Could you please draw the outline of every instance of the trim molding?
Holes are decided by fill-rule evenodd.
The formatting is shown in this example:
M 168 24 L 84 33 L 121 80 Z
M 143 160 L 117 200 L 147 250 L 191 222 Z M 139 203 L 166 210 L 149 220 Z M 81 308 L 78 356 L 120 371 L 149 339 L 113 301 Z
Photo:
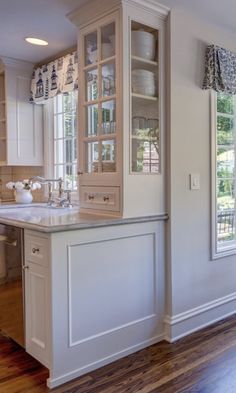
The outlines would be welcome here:
M 156 256 L 156 241 L 155 232 L 147 232 L 149 233 L 144 233 L 130 236 L 126 237 L 122 236 L 118 237 L 93 241 L 79 243 L 67 245 L 67 271 L 68 293 L 68 317 L 69 327 L 68 331 L 69 335 L 68 339 L 70 348 L 77 346 L 81 344 L 101 337 L 115 332 L 129 327 L 143 322 L 150 319 L 157 317 L 157 313 L 156 292 L 157 294 L 156 285 L 157 287 L 156 278 L 156 263 L 157 265 Z M 141 238 L 145 236 L 151 236 L 153 245 L 153 277 L 154 281 L 153 286 L 153 313 L 149 314 L 138 319 L 132 320 L 123 324 L 114 327 L 80 339 L 75 341 L 73 339 L 72 314 L 72 284 L 71 280 L 72 276 L 71 269 L 72 260 L 71 255 L 71 249 L 75 247 L 80 247 L 80 246 L 96 244 L 107 242 L 113 242 L 128 239 Z
M 111 355 L 97 361 L 89 364 L 83 367 L 77 369 L 71 372 L 65 374 L 58 377 L 52 378 L 47 378 L 47 386 L 51 389 L 63 384 L 89 372 L 106 365 L 119 359 L 152 345 L 165 339 L 164 334 L 160 334 L 148 340 L 146 340 L 136 345 L 135 345 Z
M 19 69 L 33 71 L 33 68 L 34 64 L 28 61 L 25 61 L 12 58 L 3 56 L 0 56 L 0 60 L 4 65 L 5 66 L 13 67 Z
M 173 342 L 181 338 L 201 329 L 226 317 L 236 313 L 236 291 L 230 294 L 186 311 L 182 313 L 172 316 L 166 315 L 164 319 L 165 327 L 165 339 L 169 342 Z

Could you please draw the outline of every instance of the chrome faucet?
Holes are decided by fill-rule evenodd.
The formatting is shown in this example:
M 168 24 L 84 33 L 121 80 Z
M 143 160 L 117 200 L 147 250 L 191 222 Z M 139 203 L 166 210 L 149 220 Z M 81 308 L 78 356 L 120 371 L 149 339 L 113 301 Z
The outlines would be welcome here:
M 58 179 L 48 179 L 38 176 L 34 176 L 29 179 L 29 182 L 32 182 L 34 180 L 39 182 L 42 184 L 48 184 L 48 198 L 47 205 L 53 207 L 53 206 L 68 207 L 72 207 L 71 200 L 71 190 L 64 190 L 63 187 L 63 180 L 60 176 Z M 52 186 L 53 182 L 58 182 L 58 197 L 54 199 L 53 196 L 53 188 Z M 67 198 L 63 197 L 64 193 L 67 193 Z

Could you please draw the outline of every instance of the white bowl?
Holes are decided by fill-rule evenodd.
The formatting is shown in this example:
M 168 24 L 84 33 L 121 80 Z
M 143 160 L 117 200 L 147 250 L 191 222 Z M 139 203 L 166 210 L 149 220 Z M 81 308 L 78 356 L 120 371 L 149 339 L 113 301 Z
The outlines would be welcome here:
M 102 43 L 102 58 L 104 59 L 110 57 L 114 55 L 114 51 L 113 46 L 111 43 Z
M 132 89 L 133 93 L 143 95 L 151 96 L 155 96 L 156 90 L 155 85 L 153 86 L 137 85 L 132 85 Z
M 136 31 L 132 31 L 131 34 L 131 49 L 132 55 L 143 58 L 149 60 L 154 60 L 155 54 L 155 40 L 156 42 L 154 35 L 148 32 L 140 30 Z
M 98 51 L 97 49 L 93 51 L 92 51 L 88 54 L 88 58 L 91 64 L 97 62 L 98 60 Z
M 155 79 L 155 74 L 153 72 L 143 69 L 136 69 L 132 70 L 132 77 L 142 78 L 151 79 L 151 80 Z

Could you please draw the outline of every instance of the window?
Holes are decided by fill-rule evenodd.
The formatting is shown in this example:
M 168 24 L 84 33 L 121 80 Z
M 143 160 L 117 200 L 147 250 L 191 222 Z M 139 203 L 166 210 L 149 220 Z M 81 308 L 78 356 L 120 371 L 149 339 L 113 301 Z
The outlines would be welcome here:
M 236 142 L 236 96 L 219 93 L 213 93 L 213 123 L 212 131 L 213 147 L 212 151 L 213 173 L 212 179 L 213 203 L 213 210 L 212 214 L 213 222 L 213 258 L 230 254 L 236 253 L 235 207 L 236 209 L 235 198 L 235 186 L 236 176 L 235 172 Z
M 53 118 L 54 116 L 53 127 L 53 158 L 52 163 L 53 167 L 52 171 L 54 178 L 62 177 L 64 181 L 64 187 L 73 190 L 77 190 L 77 109 L 77 91 L 74 91 L 67 94 L 60 94 L 53 98 Z

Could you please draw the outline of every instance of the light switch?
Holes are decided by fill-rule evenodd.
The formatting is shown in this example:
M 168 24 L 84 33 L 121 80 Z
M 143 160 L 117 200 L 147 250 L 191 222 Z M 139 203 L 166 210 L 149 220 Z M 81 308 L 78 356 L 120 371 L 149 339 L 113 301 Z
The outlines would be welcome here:
M 200 188 L 200 175 L 198 174 L 190 174 L 190 189 L 193 190 L 199 190 Z

